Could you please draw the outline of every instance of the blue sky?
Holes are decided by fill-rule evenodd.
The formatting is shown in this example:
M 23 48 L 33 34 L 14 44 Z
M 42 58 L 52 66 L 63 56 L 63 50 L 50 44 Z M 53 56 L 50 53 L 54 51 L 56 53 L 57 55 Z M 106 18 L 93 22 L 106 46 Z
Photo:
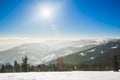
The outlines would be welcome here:
M 120 34 L 120 0 L 0 0 L 0 37 L 6 37 L 4 36 L 11 37 L 30 37 L 49 38 L 119 38 Z M 41 12 L 40 12 L 43 6 L 44 4 L 44 7 L 49 6 L 49 12 L 50 10 L 52 14 L 51 14 L 49 19 L 45 19 L 41 14 Z

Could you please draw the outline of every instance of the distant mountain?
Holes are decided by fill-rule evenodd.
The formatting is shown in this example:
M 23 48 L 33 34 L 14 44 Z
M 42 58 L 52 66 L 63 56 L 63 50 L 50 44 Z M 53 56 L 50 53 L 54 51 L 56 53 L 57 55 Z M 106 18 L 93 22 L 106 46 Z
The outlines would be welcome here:
M 88 44 L 79 46 L 73 46 L 62 48 L 58 50 L 53 51 L 51 55 L 45 56 L 47 57 L 42 58 L 41 62 L 46 63 L 50 61 L 54 60 L 60 57 L 63 57 L 68 55 L 75 54 L 77 52 L 78 52 L 90 49 L 98 45 L 96 44 L 91 44 L 93 43 L 89 44 L 91 43 Z
M 35 62 L 41 60 L 39 59 L 48 55 L 46 54 L 50 54 L 48 53 L 54 49 L 48 47 L 47 45 L 40 43 L 31 43 L 29 44 L 24 44 L 13 48 L 5 51 L 0 52 L 0 63 L 3 63 L 8 62 L 13 63 L 14 61 L 15 60 L 19 62 L 21 62 L 22 56 L 23 58 L 26 54 L 30 59 L 29 60 L 29 62 Z
M 46 45 L 55 49 L 58 50 L 62 48 L 64 48 L 74 46 L 82 46 L 83 44 L 83 46 L 88 44 L 92 44 L 90 43 L 94 44 L 98 44 L 100 43 L 95 40 L 78 40 L 74 41 L 70 40 L 48 40 L 41 43 L 45 44 L 46 44 Z
M 67 56 L 62 57 L 64 63 L 74 65 L 72 64 L 76 65 L 80 65 L 85 64 L 85 65 L 94 66 L 92 65 L 97 66 L 112 66 L 113 60 L 114 55 L 117 55 L 118 56 L 118 60 L 120 60 L 120 40 L 119 40 L 113 39 L 115 40 L 109 40 L 108 42 L 108 40 L 104 42 L 103 42 L 100 44 L 94 47 L 86 49 L 87 50 L 80 51 L 73 54 L 65 55 Z M 54 60 L 50 63 L 54 63 L 56 61 Z
M 58 57 L 65 56 L 70 54 L 74 54 L 74 53 L 89 49 L 90 48 L 97 46 L 99 43 L 94 40 L 86 40 L 72 41 L 66 40 L 62 41 L 58 40 L 48 40 L 50 41 L 46 41 L 39 43 L 29 43 L 18 46 L 15 47 L 8 50 L 2 51 L 0 53 L 0 61 L 1 65 L 3 63 L 9 62 L 13 64 L 15 59 L 17 62 L 21 62 L 21 59 L 26 55 L 27 55 L 29 59 L 29 63 L 34 64 L 41 64 L 49 62 L 49 61 L 57 59 Z

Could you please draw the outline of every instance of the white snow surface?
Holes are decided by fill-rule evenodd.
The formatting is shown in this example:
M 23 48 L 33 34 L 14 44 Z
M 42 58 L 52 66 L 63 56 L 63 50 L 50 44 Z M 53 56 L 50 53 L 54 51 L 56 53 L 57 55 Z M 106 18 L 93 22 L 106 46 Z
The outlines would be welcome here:
M 92 57 L 89 59 L 94 60 L 95 57 Z
M 105 52 L 103 51 L 99 52 L 102 54 Z
M 94 49 L 90 50 L 87 52 L 94 52 L 96 50 Z
M 77 55 L 85 56 L 85 54 L 83 52 Z
M 20 73 L 0 73 L 0 80 L 120 80 L 120 72 L 106 71 L 73 71 L 69 72 L 36 72 Z
M 110 48 L 115 49 L 119 46 L 113 46 Z

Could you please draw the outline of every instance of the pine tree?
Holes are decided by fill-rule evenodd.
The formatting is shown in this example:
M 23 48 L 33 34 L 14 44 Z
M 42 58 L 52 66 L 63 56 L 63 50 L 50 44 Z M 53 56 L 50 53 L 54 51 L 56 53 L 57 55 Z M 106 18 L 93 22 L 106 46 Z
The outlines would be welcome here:
M 64 70 L 65 66 L 63 62 L 63 58 L 61 57 L 56 60 L 56 64 L 57 70 L 61 71 L 65 70 L 65 68 Z
M 19 64 L 16 62 L 18 61 L 14 61 L 14 71 L 17 72 L 19 71 L 19 66 L 18 68 Z
M 22 60 L 22 66 L 21 64 L 22 70 L 23 72 L 27 72 L 28 70 L 28 59 L 26 55 L 25 56 Z
M 6 65 L 2 64 L 0 72 L 5 72 L 5 66 Z
M 118 71 L 119 70 L 117 57 L 116 54 L 113 59 L 113 63 L 114 71 Z

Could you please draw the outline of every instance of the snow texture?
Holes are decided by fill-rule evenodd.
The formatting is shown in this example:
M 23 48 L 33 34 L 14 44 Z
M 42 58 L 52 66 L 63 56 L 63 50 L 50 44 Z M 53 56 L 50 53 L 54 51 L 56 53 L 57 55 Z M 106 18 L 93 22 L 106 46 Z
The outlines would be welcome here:
M 87 52 L 94 52 L 96 50 L 94 49 L 90 50 Z
M 0 80 L 120 80 L 120 72 L 106 71 L 75 71 L 71 72 L 36 72 L 20 73 L 0 73 Z
M 95 57 L 92 57 L 89 59 L 94 60 Z
M 115 49 L 119 46 L 113 46 L 110 48 Z
M 103 51 L 99 52 L 102 54 L 105 52 Z
M 83 53 L 81 53 L 78 55 L 84 56 L 86 55 L 82 52 Z

